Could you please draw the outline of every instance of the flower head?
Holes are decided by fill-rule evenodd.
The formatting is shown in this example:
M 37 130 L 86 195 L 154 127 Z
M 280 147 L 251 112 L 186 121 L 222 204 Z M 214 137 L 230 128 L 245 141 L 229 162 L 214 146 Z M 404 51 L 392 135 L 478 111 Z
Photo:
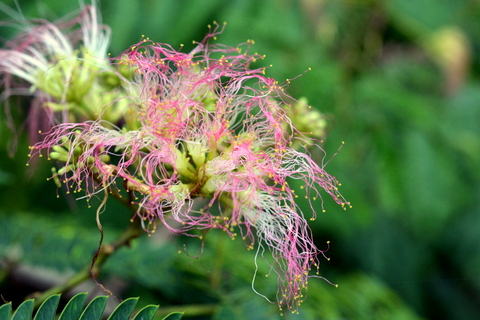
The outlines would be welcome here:
M 320 197 L 319 188 L 323 189 L 341 206 L 349 205 L 338 192 L 336 179 L 330 175 L 305 152 L 292 149 L 296 131 L 284 109 L 286 95 L 281 85 L 265 75 L 265 68 L 251 68 L 250 65 L 263 56 L 248 53 L 252 40 L 235 48 L 211 44 L 207 42 L 221 31 L 217 25 L 191 53 L 182 53 L 165 44 L 159 44 L 146 40 L 132 47 L 118 59 L 120 65 L 136 73 L 132 81 L 123 83 L 126 96 L 133 102 L 130 107 L 136 121 L 122 128 L 100 121 L 58 125 L 48 133 L 44 141 L 32 147 L 33 154 L 47 148 L 50 157 L 64 162 L 64 166 L 57 173 L 70 189 L 85 189 L 89 197 L 103 188 L 115 189 L 119 180 L 133 196 L 133 201 L 138 207 L 137 214 L 148 232 L 154 232 L 159 220 L 174 233 L 195 235 L 192 230 L 216 228 L 224 230 L 234 239 L 239 234 L 251 250 L 258 240 L 260 249 L 266 245 L 273 253 L 272 269 L 278 274 L 280 286 L 278 297 L 279 303 L 295 310 L 303 300 L 311 268 L 318 269 L 318 256 L 324 253 L 314 245 L 305 217 L 295 202 L 296 194 L 289 184 L 291 180 L 303 180 L 306 193 L 313 198 Z M 210 210 L 215 203 L 220 210 Z
M 80 122 L 86 120 L 93 120 L 101 117 L 112 122 L 119 121 L 121 114 L 118 109 L 123 109 L 127 105 L 102 108 L 108 105 L 115 105 L 121 94 L 118 89 L 120 82 L 119 76 L 114 71 L 107 54 L 110 38 L 110 29 L 106 26 L 101 24 L 97 8 L 93 5 L 86 7 L 72 20 L 53 23 L 43 20 L 32 20 L 17 37 L 6 44 L 6 49 L 0 49 L 0 76 L 6 89 L 4 94 L 8 96 L 13 94 L 34 95 L 36 102 L 32 105 L 39 105 L 49 114 L 50 122 L 54 123 L 58 121 L 52 114 L 56 112 L 62 115 L 61 122 Z

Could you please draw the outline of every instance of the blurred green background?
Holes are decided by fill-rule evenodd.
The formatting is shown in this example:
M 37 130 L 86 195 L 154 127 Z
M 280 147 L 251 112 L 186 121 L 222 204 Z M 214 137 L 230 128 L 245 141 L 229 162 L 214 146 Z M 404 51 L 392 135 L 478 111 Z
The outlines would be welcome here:
M 144 35 L 155 41 L 169 43 L 176 49 L 183 43 L 188 51 L 194 40 L 200 41 L 213 21 L 228 23 L 218 42 L 233 46 L 250 38 L 256 41 L 253 51 L 267 55 L 262 64 L 273 65 L 266 74 L 282 82 L 312 69 L 291 83 L 288 92 L 296 98 L 304 97 L 329 118 L 329 135 L 323 146 L 331 158 L 344 140 L 346 144 L 325 168 L 342 182 L 341 192 L 354 206 L 345 212 L 328 198 L 325 203 L 327 211 L 310 224 L 319 248 L 330 239 L 329 261 L 322 261 L 321 274 L 340 286 L 336 288 L 319 279 L 311 279 L 307 299 L 294 319 L 480 319 L 480 2 L 476 0 L 296 0 L 211 0 L 205 1 L 171 0 L 100 0 L 103 21 L 113 30 L 111 54 L 118 55 Z M 99 240 L 95 224 L 95 209 L 88 209 L 84 201 L 66 196 L 45 178 L 50 176 L 50 163 L 41 160 L 34 170 L 26 168 L 28 140 L 22 135 L 14 158 L 8 155 L 13 137 L 6 125 L 6 116 L 2 110 L 0 130 L 0 292 L 6 300 L 24 299 L 13 292 L 33 292 L 62 279 L 90 262 Z M 120 297 L 141 296 L 140 303 L 160 304 L 162 312 L 185 310 L 190 319 L 279 319 L 277 307 L 251 291 L 251 281 L 255 270 L 254 253 L 247 251 L 241 241 L 230 242 L 219 232 L 210 232 L 201 256 L 199 240 L 183 239 L 161 232 L 153 238 L 144 237 L 109 260 L 101 277 L 103 285 L 117 288 Z M 44 17 L 53 21 L 79 8 L 77 1 L 62 2 L 55 0 L 20 0 L 20 7 L 26 17 Z M 112 200 L 102 217 L 107 239 L 113 239 L 128 223 L 131 213 Z M 269 297 L 275 297 L 276 279 L 258 276 L 255 289 Z M 25 114 L 21 104 L 12 109 L 19 126 Z M 46 284 L 33 285 L 26 280 L 29 274 L 45 280 Z M 3 40 L 15 31 L 2 26 L 0 34 Z M 11 8 L 15 7 L 13 0 L 3 0 Z M 94 285 L 82 289 L 100 292 Z M 178 254 L 185 244 L 188 254 Z M 266 267 L 260 264 L 259 276 Z M 11 19 L 3 12 L 2 19 Z

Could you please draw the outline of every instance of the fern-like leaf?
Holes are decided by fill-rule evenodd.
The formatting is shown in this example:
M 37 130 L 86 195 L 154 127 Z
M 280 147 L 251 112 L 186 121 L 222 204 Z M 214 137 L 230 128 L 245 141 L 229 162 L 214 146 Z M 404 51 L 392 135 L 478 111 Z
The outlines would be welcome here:
M 95 297 L 84 309 L 87 293 L 80 293 L 73 297 L 67 304 L 58 318 L 58 320 L 100 320 L 103 316 L 108 297 L 104 296 Z M 10 302 L 0 306 L 0 320 L 31 320 L 33 312 L 34 300 L 27 300 L 20 305 L 12 316 L 12 307 Z M 58 306 L 60 299 L 60 295 L 56 294 L 51 296 L 42 303 L 33 320 L 54 320 L 56 315 Z M 139 298 L 129 298 L 124 301 L 113 311 L 108 320 L 130 320 Z M 152 320 L 159 307 L 154 305 L 148 305 L 139 311 L 132 320 Z M 180 320 L 184 313 L 172 313 L 163 319 L 174 320 Z

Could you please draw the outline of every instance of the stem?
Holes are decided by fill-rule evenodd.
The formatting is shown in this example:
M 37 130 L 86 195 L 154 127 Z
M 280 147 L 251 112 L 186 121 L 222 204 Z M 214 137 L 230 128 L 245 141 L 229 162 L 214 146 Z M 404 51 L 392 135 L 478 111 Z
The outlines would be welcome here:
M 136 218 L 123 233 L 112 242 L 109 244 L 102 245 L 99 249 L 94 259 L 94 262 L 87 265 L 70 278 L 67 282 L 52 288 L 42 293 L 34 302 L 34 308 L 38 308 L 47 298 L 54 294 L 64 293 L 84 281 L 90 278 L 91 274 L 97 275 L 99 272 L 102 265 L 107 261 L 108 257 L 115 253 L 119 248 L 129 245 L 131 241 L 139 236 L 142 230 L 140 223 Z
M 216 251 L 216 255 L 214 261 L 213 269 L 210 275 L 210 284 L 213 289 L 220 289 L 220 285 L 222 281 L 222 273 L 226 250 L 227 239 L 222 239 L 226 236 L 223 232 L 217 235 Z
M 182 305 L 167 307 L 161 307 L 157 312 L 154 318 L 155 320 L 159 320 L 169 314 L 173 312 L 184 312 L 185 317 L 192 316 L 199 316 L 206 315 L 204 316 L 212 315 L 219 306 L 215 304 L 193 304 L 191 305 Z

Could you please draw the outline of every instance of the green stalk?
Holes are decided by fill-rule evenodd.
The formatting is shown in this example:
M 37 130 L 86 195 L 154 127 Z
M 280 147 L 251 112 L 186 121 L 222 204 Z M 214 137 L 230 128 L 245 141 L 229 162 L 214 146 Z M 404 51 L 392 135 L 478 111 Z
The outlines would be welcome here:
M 140 223 L 137 218 L 119 237 L 109 244 L 101 245 L 93 261 L 81 269 L 66 282 L 43 292 L 34 302 L 34 308 L 38 308 L 47 298 L 54 294 L 58 294 L 63 293 L 71 289 L 77 285 L 90 278 L 92 274 L 96 276 L 99 274 L 101 268 L 110 256 L 120 249 L 121 247 L 129 245 L 131 241 L 139 236 L 142 230 Z M 107 289 L 107 293 L 111 294 Z

